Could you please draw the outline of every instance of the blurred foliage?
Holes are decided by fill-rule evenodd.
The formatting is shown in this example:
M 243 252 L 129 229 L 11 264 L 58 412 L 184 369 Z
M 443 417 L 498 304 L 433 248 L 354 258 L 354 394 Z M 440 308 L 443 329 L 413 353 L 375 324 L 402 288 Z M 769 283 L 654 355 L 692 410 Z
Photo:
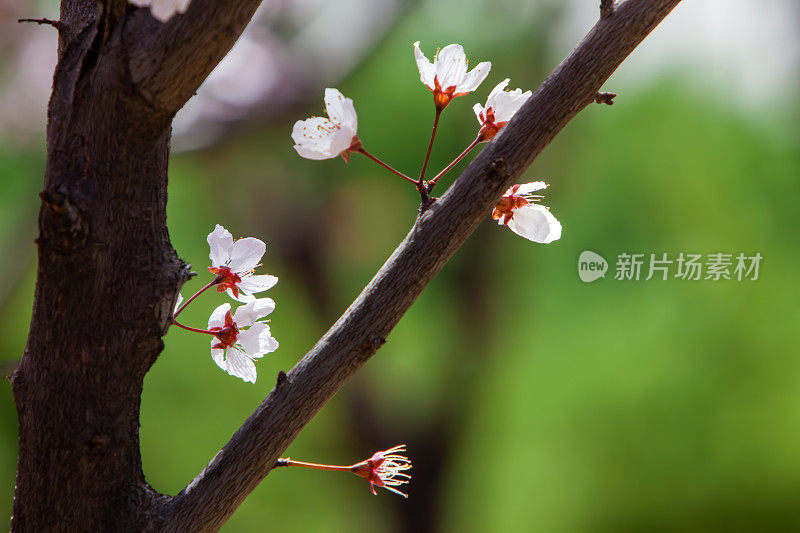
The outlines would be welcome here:
M 564 238 L 545 247 L 529 243 L 487 220 L 426 290 L 377 355 L 302 433 L 286 454 L 296 459 L 348 464 L 407 439 L 415 469 L 408 502 L 384 492 L 373 498 L 362 481 L 329 473 L 283 469 L 275 472 L 249 497 L 224 530 L 343 531 L 367 527 L 374 531 L 400 531 L 423 519 L 430 531 L 634 532 L 639 531 L 788 531 L 800 528 L 796 497 L 800 484 L 800 356 L 797 333 L 800 250 L 797 245 L 800 156 L 796 102 L 781 102 L 761 113 L 727 107 L 677 74 L 653 80 L 649 88 L 609 87 L 620 94 L 612 108 L 593 105 L 579 115 L 534 164 L 525 176 L 549 181 L 546 203 L 564 224 Z M 206 234 L 219 222 L 238 236 L 255 235 L 269 242 L 263 269 L 281 278 L 270 294 L 279 304 L 270 324 L 282 347 L 258 363 L 259 381 L 252 387 L 221 372 L 209 358 L 207 338 L 174 329 L 166 336 L 166 348 L 144 383 L 141 436 L 144 471 L 153 488 L 174 494 L 199 472 L 271 388 L 278 370 L 290 368 L 349 304 L 414 222 L 418 197 L 413 189 L 365 160 L 314 162 L 298 159 L 291 148 L 288 121 L 241 132 L 212 149 L 172 156 L 168 215 L 173 245 L 200 275 L 182 289 L 185 297 L 208 281 Z M 413 175 L 426 146 L 432 115 L 430 95 L 418 82 L 409 43 L 421 37 L 425 52 L 457 39 L 474 61 L 493 58 L 494 70 L 476 98 L 459 99 L 446 111 L 430 167 L 441 168 L 472 139 L 477 125 L 469 107 L 509 73 L 513 86 L 534 87 L 558 58 L 547 56 L 545 24 L 518 24 L 502 36 L 478 32 L 487 13 L 467 9 L 434 33 L 437 4 L 424 4 L 401 22 L 371 60 L 338 87 L 356 102 L 364 146 L 397 168 Z M 27 153 L 0 148 L 4 193 L 0 198 L 0 245 L 8 272 L 0 292 L 0 361 L 16 360 L 23 353 L 35 277 L 35 218 L 43 164 L 43 146 Z M 577 256 L 589 248 L 613 262 L 618 253 L 760 252 L 764 258 L 758 281 L 614 281 L 613 275 L 590 285 L 578 281 Z M 10 515 L 16 452 L 16 417 L 8 383 L 0 387 L 0 499 Z M 186 311 L 185 322 L 201 326 L 222 297 L 208 294 Z M 534 41 L 541 51 L 533 56 L 526 50 Z

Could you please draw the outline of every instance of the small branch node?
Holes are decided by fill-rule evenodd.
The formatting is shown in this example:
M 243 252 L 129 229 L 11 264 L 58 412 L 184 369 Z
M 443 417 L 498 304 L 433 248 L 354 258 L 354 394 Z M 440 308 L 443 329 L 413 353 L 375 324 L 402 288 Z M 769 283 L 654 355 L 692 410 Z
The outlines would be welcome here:
M 420 216 L 426 212 L 435 202 L 438 198 L 434 197 L 427 196 L 422 199 L 418 212 Z
M 600 13 L 601 19 L 605 19 L 613 15 L 614 11 L 614 0 L 600 0 Z
M 45 18 L 21 18 L 23 19 L 18 19 L 18 23 L 31 22 L 40 25 L 44 24 L 49 25 L 59 30 L 62 25 L 62 21 L 53 20 Z
M 600 104 L 613 105 L 614 99 L 617 95 L 616 93 L 608 92 L 597 92 L 594 98 L 594 102 Z
M 284 467 L 288 467 L 289 465 L 290 458 L 286 457 L 288 458 L 279 458 L 275 463 L 273 467 L 273 468 Z
M 506 164 L 503 158 L 498 158 L 490 162 L 487 172 L 488 177 L 493 180 L 498 179 L 504 179 L 506 175 Z
M 288 383 L 290 383 L 290 380 L 286 372 L 282 370 L 280 370 L 277 375 L 276 384 L 276 389 L 281 387 Z M 286 466 L 284 465 L 279 465 L 282 466 Z
M 107 446 L 110 442 L 110 437 L 107 435 L 102 434 L 98 435 L 94 435 L 91 439 L 90 444 L 90 448 L 101 447 Z
M 380 348 L 382 345 L 386 343 L 386 338 L 379 336 L 375 336 L 370 339 L 370 341 L 376 348 Z

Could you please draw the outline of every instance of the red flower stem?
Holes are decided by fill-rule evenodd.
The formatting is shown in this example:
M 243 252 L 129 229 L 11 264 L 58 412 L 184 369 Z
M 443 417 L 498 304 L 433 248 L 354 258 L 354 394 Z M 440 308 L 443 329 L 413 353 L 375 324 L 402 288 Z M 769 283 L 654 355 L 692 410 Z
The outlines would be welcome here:
M 202 288 L 186 301 L 183 304 L 173 315 L 173 321 L 186 307 L 190 303 L 203 292 L 209 288 L 213 286 L 218 284 L 221 280 L 221 276 L 217 276 L 214 280 Z
M 462 159 L 476 146 L 481 142 L 482 136 L 479 134 L 473 142 L 455 159 L 432 179 L 428 183 L 428 191 L 430 192 L 440 178 L 450 170 Z
M 429 159 L 437 130 L 439 120 L 442 110 L 437 107 L 434 121 L 430 140 L 429 145 L 427 151 L 418 182 L 418 186 L 422 186 Z
M 396 170 L 387 164 L 370 153 L 362 147 L 361 147 L 354 151 L 356 151 L 364 155 L 381 166 L 400 177 L 409 182 L 416 185 L 417 181 Z
M 176 321 L 173 316 L 173 324 L 183 329 L 194 332 L 199 333 L 214 335 L 217 333 L 212 331 L 196 328 L 190 327 L 182 324 Z
M 295 461 L 288 458 L 281 458 L 276 462 L 275 467 L 287 467 L 292 466 L 331 471 L 341 471 L 352 472 L 352 466 L 344 466 L 328 465 L 298 461 Z

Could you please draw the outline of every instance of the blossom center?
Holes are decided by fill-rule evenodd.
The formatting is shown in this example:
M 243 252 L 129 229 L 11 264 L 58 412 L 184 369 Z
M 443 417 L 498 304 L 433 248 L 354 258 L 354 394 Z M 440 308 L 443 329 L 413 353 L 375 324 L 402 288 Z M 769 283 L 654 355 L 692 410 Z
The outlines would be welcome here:
M 227 266 L 223 266 L 219 267 L 209 267 L 208 269 L 211 273 L 216 275 L 218 280 L 217 292 L 224 293 L 227 289 L 231 289 L 235 296 L 238 297 L 238 284 L 242 282 L 242 279 L 239 274 L 234 272 Z
M 365 479 L 369 482 L 377 486 L 381 487 L 385 485 L 384 481 L 379 474 L 378 470 L 385 460 L 384 456 L 378 452 L 371 458 L 353 467 L 352 472 Z
M 214 345 L 213 348 L 225 349 L 235 344 L 238 339 L 239 330 L 236 324 L 233 320 L 230 311 L 227 311 L 225 318 L 225 325 L 221 327 L 213 327 L 209 329 L 220 342 Z
M 495 207 L 492 214 L 492 219 L 497 220 L 503 218 L 503 224 L 508 224 L 508 221 L 513 218 L 513 211 L 529 204 L 530 203 L 526 198 L 521 195 L 512 194 L 503 196 L 498 202 Z
M 488 107 L 485 111 L 485 116 L 482 112 L 479 118 L 482 120 L 482 125 L 478 135 L 482 142 L 486 142 L 494 138 L 505 125 L 508 121 L 502 122 L 495 122 L 496 119 L 493 107 Z
M 434 84 L 435 88 L 433 92 L 434 94 L 434 102 L 436 109 L 440 111 L 444 109 L 450 102 L 453 99 L 456 87 L 455 85 L 442 89 L 437 75 L 434 78 Z

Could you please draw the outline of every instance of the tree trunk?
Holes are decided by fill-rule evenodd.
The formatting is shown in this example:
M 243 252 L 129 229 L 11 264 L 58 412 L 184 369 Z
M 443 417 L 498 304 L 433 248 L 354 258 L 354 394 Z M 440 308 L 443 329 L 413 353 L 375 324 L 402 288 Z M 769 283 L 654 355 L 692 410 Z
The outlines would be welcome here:
M 167 163 L 170 134 L 169 119 L 158 122 L 143 101 L 127 88 L 123 76 L 98 83 L 91 79 L 78 78 L 70 96 L 56 89 L 50 103 L 47 162 L 39 221 L 37 286 L 31 328 L 24 357 L 12 380 L 19 418 L 20 447 L 13 524 L 16 530 L 140 530 L 162 498 L 148 487 L 142 472 L 139 447 L 139 413 L 143 379 L 161 350 L 177 288 L 188 278 L 188 270 L 170 245 L 166 224 Z M 61 67 L 55 83 L 66 81 Z

